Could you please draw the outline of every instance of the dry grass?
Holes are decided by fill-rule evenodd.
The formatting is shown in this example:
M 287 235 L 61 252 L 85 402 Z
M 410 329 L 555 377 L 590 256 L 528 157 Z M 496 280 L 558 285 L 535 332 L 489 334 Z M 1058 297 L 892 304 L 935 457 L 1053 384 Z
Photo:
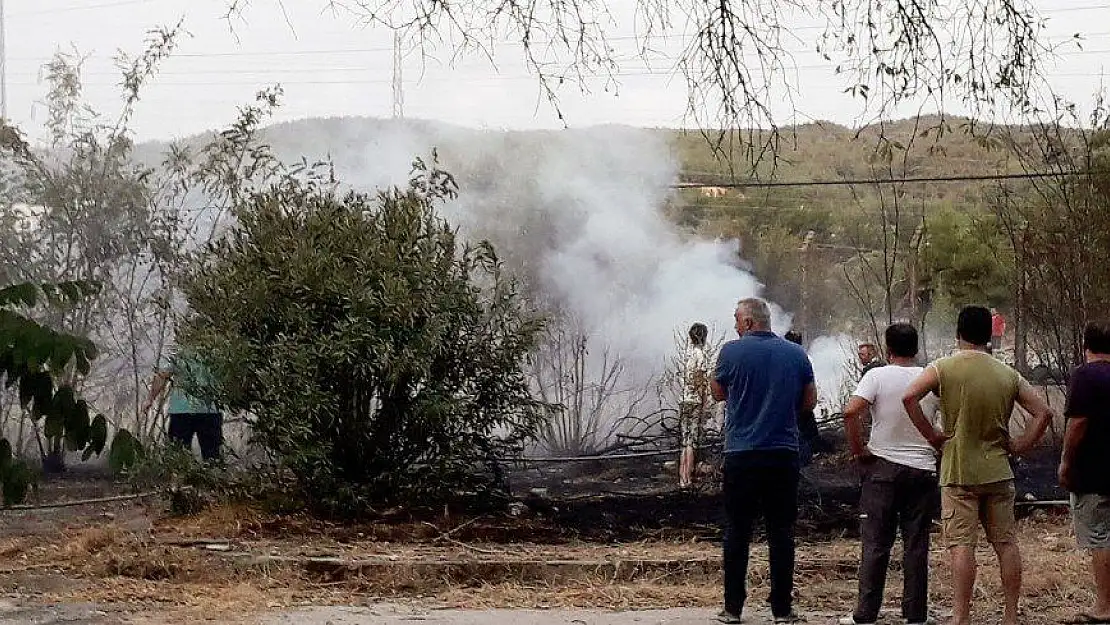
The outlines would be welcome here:
M 441 531 L 417 542 L 378 541 L 370 538 L 343 540 L 328 536 L 306 540 L 320 525 L 308 519 L 285 520 L 292 537 L 279 541 L 270 521 L 250 509 L 219 509 L 194 518 L 156 525 L 155 536 L 125 531 L 111 524 L 66 531 L 52 540 L 36 537 L 0 541 L 0 558 L 13 568 L 48 568 L 79 582 L 74 588 L 42 594 L 45 601 L 89 601 L 127 605 L 136 610 L 156 610 L 165 618 L 186 622 L 210 614 L 230 615 L 315 604 L 350 605 L 375 600 L 413 599 L 447 607 L 472 608 L 508 607 L 527 608 L 568 607 L 639 609 L 684 606 L 711 607 L 719 603 L 719 584 L 716 580 L 669 573 L 625 583 L 589 573 L 554 583 L 508 581 L 494 584 L 429 579 L 428 584 L 390 584 L 357 575 L 326 582 L 292 565 L 242 565 L 199 548 L 168 545 L 161 541 L 186 537 L 234 538 L 236 546 L 256 554 L 329 555 L 374 561 L 403 562 L 530 560 L 624 561 L 640 559 L 681 560 L 717 557 L 720 546 L 702 541 L 647 541 L 610 545 L 575 543 L 562 545 L 475 543 L 441 540 Z M 1023 521 L 1019 533 L 1026 565 L 1024 608 L 1030 624 L 1057 622 L 1093 600 L 1085 556 L 1075 549 L 1070 529 L 1064 518 L 1041 515 Z M 855 601 L 859 542 L 851 539 L 799 545 L 797 579 L 799 609 L 812 611 L 848 611 Z M 994 555 L 982 548 L 976 613 L 986 619 L 1000 610 L 1000 588 Z M 934 548 L 932 572 L 933 604 L 944 610 L 951 598 L 951 578 L 944 553 Z M 765 548 L 756 546 L 751 559 L 750 592 L 753 602 L 762 602 L 769 586 Z M 894 610 L 899 603 L 901 576 L 895 565 L 888 581 L 887 605 Z

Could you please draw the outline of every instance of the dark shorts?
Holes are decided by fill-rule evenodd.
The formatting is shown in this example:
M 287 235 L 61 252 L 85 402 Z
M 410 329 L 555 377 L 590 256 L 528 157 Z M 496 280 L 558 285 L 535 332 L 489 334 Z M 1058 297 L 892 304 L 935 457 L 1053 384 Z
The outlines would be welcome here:
M 217 459 L 223 442 L 222 431 L 222 414 L 218 413 L 170 413 L 169 418 L 169 428 L 168 435 L 170 440 L 179 443 L 191 451 L 193 436 L 197 438 L 201 451 L 202 459 L 207 460 Z

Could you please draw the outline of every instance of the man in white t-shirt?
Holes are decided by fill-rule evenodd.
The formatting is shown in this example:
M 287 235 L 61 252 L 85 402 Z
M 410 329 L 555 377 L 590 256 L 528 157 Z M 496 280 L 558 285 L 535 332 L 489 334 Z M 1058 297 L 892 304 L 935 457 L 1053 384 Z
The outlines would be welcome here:
M 841 625 L 872 624 L 878 620 L 892 547 L 899 529 L 902 534 L 904 587 L 901 615 L 911 624 L 928 623 L 928 568 L 929 534 L 939 491 L 935 450 L 916 428 L 907 415 L 902 400 L 905 391 L 923 370 L 916 362 L 918 351 L 918 333 L 911 324 L 897 323 L 887 328 L 884 335 L 890 364 L 866 372 L 844 410 L 845 430 L 853 456 L 860 465 L 862 477 L 861 508 L 861 555 L 858 604 L 854 615 L 840 620 Z M 935 420 L 939 399 L 930 394 L 922 403 L 928 418 Z M 868 410 L 871 415 L 871 432 L 869 442 L 864 445 L 862 417 Z
M 704 425 L 709 399 L 709 384 L 708 379 L 709 359 L 707 351 L 708 329 L 703 323 L 694 323 L 688 331 L 689 342 L 682 368 L 682 398 L 680 404 L 680 429 L 682 441 L 682 449 L 679 468 L 680 486 L 686 488 L 692 485 L 696 460 L 696 452 Z

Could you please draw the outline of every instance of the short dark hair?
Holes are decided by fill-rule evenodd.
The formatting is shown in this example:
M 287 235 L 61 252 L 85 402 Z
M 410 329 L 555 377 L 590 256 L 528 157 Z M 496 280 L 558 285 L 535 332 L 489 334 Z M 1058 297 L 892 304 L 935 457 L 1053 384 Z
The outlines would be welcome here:
M 708 333 L 707 326 L 701 323 L 694 323 L 690 328 L 688 334 L 690 341 L 696 346 L 702 346 L 706 344 Z
M 975 346 L 984 346 L 990 343 L 992 331 L 992 316 L 990 310 L 981 306 L 966 306 L 959 312 L 957 323 L 957 338 Z
M 1085 328 L 1083 338 L 1084 349 L 1096 354 L 1110 354 L 1110 323 L 1103 321 L 1089 322 Z
M 803 345 L 803 338 L 801 334 L 792 330 L 787 332 L 784 336 L 786 340 L 799 345 Z
M 919 342 L 918 333 L 915 327 L 907 323 L 896 323 L 889 326 L 885 331 L 885 343 L 890 356 L 904 358 L 913 358 L 917 356 L 919 351 Z

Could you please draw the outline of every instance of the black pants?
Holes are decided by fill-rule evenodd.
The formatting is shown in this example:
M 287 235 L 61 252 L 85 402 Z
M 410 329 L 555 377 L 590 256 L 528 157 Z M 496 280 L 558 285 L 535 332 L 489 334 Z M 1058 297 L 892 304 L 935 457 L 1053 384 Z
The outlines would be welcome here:
M 202 458 L 206 460 L 213 460 L 218 458 L 223 439 L 222 434 L 222 415 L 218 413 L 170 413 L 169 419 L 168 435 L 171 441 L 175 441 L 181 444 L 187 449 L 192 449 L 192 441 L 195 434 L 200 446 Z
M 795 547 L 794 543 L 799 481 L 798 454 L 787 450 L 745 452 L 726 455 L 724 466 L 724 497 L 727 522 L 724 539 L 724 603 L 727 610 L 736 614 L 741 614 L 747 597 L 746 582 L 753 525 L 757 517 L 763 515 L 768 539 L 771 583 L 770 600 L 773 616 L 789 616 L 792 610 Z
M 864 465 L 860 506 L 862 555 L 859 572 L 859 598 L 854 617 L 857 623 L 875 623 L 880 612 L 891 552 L 897 533 L 901 529 L 903 544 L 903 572 L 904 580 L 902 615 L 909 623 L 926 622 L 928 606 L 928 563 L 930 527 L 936 508 L 939 494 L 937 474 L 876 458 Z

